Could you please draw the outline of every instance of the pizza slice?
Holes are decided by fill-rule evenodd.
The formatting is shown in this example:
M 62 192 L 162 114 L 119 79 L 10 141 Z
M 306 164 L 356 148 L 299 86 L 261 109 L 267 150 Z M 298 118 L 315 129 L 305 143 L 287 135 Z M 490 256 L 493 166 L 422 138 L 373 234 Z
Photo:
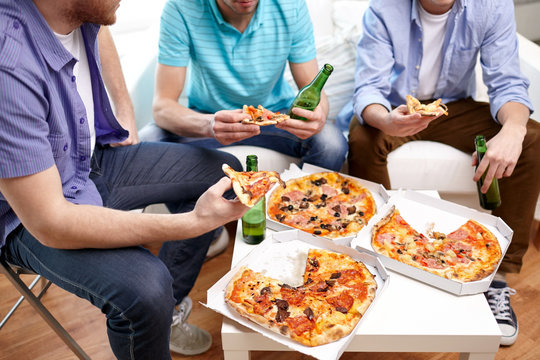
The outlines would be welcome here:
M 448 109 L 445 104 L 441 103 L 441 99 L 436 100 L 431 103 L 427 104 L 423 104 L 417 99 L 410 95 L 406 95 L 406 103 L 408 110 L 410 114 L 418 113 L 424 116 L 438 116 L 443 114 L 448 116 Z
M 270 189 L 274 184 L 278 183 L 285 188 L 285 184 L 281 179 L 278 173 L 274 171 L 259 171 L 255 172 L 251 171 L 247 172 L 237 172 L 227 164 L 223 164 L 222 168 L 224 172 L 231 180 L 234 192 L 235 192 L 239 200 L 246 206 L 253 207 Z
M 243 124 L 253 124 L 262 126 L 274 125 L 291 118 L 288 115 L 277 112 L 275 113 L 265 108 L 260 105 L 256 108 L 251 105 L 243 105 L 243 113 L 250 116 L 242 121 Z

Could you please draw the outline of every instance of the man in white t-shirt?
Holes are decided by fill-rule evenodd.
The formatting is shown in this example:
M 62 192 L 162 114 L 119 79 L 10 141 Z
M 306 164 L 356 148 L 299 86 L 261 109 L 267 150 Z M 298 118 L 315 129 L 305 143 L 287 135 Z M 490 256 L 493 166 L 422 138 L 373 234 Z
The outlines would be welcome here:
M 529 82 L 521 73 L 519 67 L 518 46 L 512 0 L 379 0 L 371 2 L 363 17 L 363 34 L 358 44 L 355 89 L 352 102 L 340 113 L 338 122 L 350 121 L 348 161 L 350 174 L 383 184 L 387 188 L 391 188 L 387 167 L 387 155 L 406 142 L 417 140 L 429 140 L 447 144 L 467 153 L 474 153 L 474 136 L 482 134 L 488 139 L 488 149 L 473 178 L 476 182 L 486 170 L 486 176 L 482 191 L 486 192 L 493 178 L 499 179 L 502 204 L 492 213 L 503 219 L 514 231 L 513 240 L 490 288 L 486 295 L 503 333 L 501 344 L 510 345 L 515 341 L 518 332 L 517 321 L 509 300 L 509 294 L 514 292 L 506 285 L 505 274 L 520 271 L 523 256 L 528 247 L 529 235 L 540 187 L 540 124 L 528 118 L 533 110 L 527 91 Z M 425 103 L 440 98 L 448 107 L 448 116 L 424 116 L 408 113 L 405 98 L 409 94 Z M 483 79 L 488 88 L 489 104 L 472 100 L 475 84 L 474 70 L 479 53 L 483 72 Z M 515 197 L 516 189 L 528 196 Z

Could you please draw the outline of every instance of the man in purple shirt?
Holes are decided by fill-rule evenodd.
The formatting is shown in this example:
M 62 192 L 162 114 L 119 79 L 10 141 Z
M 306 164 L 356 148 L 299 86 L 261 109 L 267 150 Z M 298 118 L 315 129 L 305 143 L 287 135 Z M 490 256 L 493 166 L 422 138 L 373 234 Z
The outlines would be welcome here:
M 193 285 L 217 227 L 241 217 L 247 208 L 236 200 L 228 200 L 222 196 L 231 188 L 230 180 L 222 175 L 221 165 L 226 162 L 238 170 L 242 168 L 237 159 L 226 153 L 169 143 L 140 143 L 129 147 L 128 133 L 115 119 L 101 76 L 97 36 L 100 24 L 107 25 L 114 23 L 118 0 L 92 2 L 43 0 L 0 0 L 0 85 L 0 256 L 10 263 L 22 266 L 43 275 L 64 289 L 89 300 L 106 314 L 108 332 L 111 348 L 118 359 L 150 358 L 155 359 L 170 359 L 169 342 L 174 306 L 180 304 L 180 320 L 175 322 L 182 336 L 190 337 L 183 352 L 189 354 L 205 351 L 211 344 L 208 333 L 184 322 L 192 308 L 183 300 Z M 172 214 L 145 214 L 122 211 L 141 207 L 164 201 Z M 138 244 L 163 243 L 158 259 Z
M 523 256 L 529 244 L 529 234 L 540 189 L 540 124 L 528 118 L 533 110 L 527 91 L 529 82 L 521 73 L 519 68 L 518 45 L 512 0 L 380 0 L 371 2 L 363 17 L 363 34 L 358 44 L 355 89 L 352 104 L 342 112 L 339 120 L 351 121 L 349 139 L 349 171 L 353 175 L 383 184 L 387 189 L 391 186 L 387 169 L 387 154 L 407 142 L 417 140 L 429 140 L 447 144 L 467 153 L 473 153 L 475 135 L 485 135 L 488 140 L 488 149 L 473 178 L 475 182 L 486 172 L 485 181 L 481 191 L 486 192 L 493 178 L 498 178 L 502 203 L 493 213 L 503 219 L 514 231 L 512 242 L 486 295 L 503 334 L 501 344 L 510 345 L 516 340 L 518 332 L 517 320 L 510 306 L 509 294 L 514 292 L 507 286 L 504 274 L 520 272 Z M 409 94 L 425 103 L 441 97 L 448 106 L 448 116 L 422 116 L 408 113 L 404 98 Z M 471 98 L 475 86 L 474 69 L 479 54 L 484 80 L 488 88 L 489 103 L 476 102 Z M 516 190 L 526 195 L 516 197 Z

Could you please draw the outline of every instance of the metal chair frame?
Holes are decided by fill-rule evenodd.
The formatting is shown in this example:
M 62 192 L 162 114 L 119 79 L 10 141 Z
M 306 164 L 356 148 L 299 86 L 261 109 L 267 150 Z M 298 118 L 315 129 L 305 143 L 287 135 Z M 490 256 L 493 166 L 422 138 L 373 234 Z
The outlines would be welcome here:
M 90 358 L 77 343 L 54 317 L 44 306 L 40 300 L 52 283 L 51 281 L 27 269 L 9 264 L 4 260 L 0 258 L 0 273 L 4 274 L 7 278 L 19 292 L 22 295 L 12 308 L 3 319 L 0 324 L 0 330 L 25 298 L 39 314 L 73 352 L 79 359 L 90 360 Z M 46 280 L 46 284 L 36 297 L 32 291 L 33 287 L 41 280 Z M 36 277 L 28 287 L 19 276 L 23 274 L 36 275 Z

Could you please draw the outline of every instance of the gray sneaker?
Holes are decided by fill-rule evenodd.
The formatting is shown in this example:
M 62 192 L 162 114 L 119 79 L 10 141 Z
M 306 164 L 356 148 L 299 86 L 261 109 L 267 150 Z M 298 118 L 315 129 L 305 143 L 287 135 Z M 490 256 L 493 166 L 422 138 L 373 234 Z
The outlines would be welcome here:
M 195 355 L 200 354 L 206 351 L 211 347 L 212 341 L 211 335 L 206 331 L 195 326 L 187 323 L 187 319 L 192 309 L 192 300 L 186 296 L 179 305 L 178 311 L 173 314 L 173 321 L 171 326 L 170 345 L 170 351 L 184 355 Z

